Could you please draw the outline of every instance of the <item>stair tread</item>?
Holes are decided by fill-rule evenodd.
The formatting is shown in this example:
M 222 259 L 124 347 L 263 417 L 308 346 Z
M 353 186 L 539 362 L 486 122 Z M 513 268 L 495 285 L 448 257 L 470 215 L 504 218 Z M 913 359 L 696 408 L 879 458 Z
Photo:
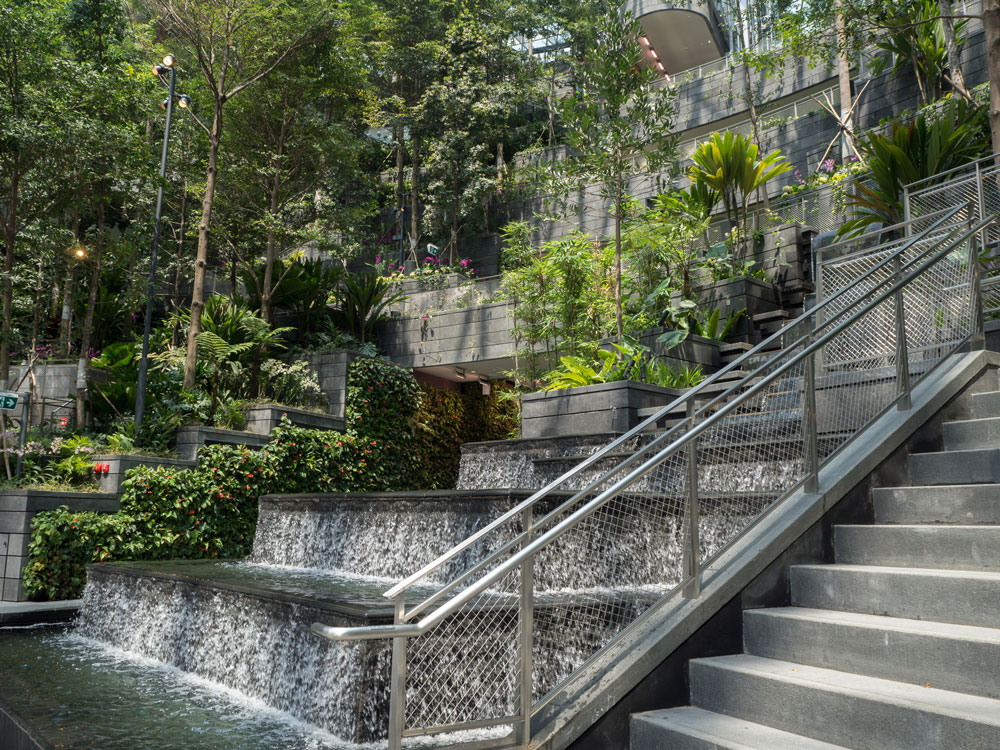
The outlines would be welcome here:
M 672 728 L 687 735 L 715 743 L 727 750 L 845 750 L 841 745 L 835 745 L 730 716 L 709 711 L 697 707 L 689 706 L 679 708 L 665 709 L 636 714 L 633 717 L 652 724 Z
M 916 633 L 931 636 L 996 644 L 1000 647 L 1000 628 L 957 624 L 926 620 L 920 620 L 879 615 L 803 607 L 777 607 L 746 610 L 744 614 L 760 617 L 789 618 L 824 622 L 898 632 Z
M 947 690 L 873 677 L 744 654 L 697 659 L 693 662 L 726 670 L 751 674 L 815 689 L 848 693 L 859 698 L 941 713 L 972 722 L 1000 727 L 1000 700 Z
M 905 567 L 881 565 L 865 565 L 844 563 L 826 564 L 813 564 L 797 564 L 792 567 L 805 570 L 813 570 L 851 572 L 875 572 L 883 574 L 900 575 L 919 575 L 927 577 L 948 578 L 964 578 L 1000 582 L 1000 571 L 966 570 L 934 568 Z

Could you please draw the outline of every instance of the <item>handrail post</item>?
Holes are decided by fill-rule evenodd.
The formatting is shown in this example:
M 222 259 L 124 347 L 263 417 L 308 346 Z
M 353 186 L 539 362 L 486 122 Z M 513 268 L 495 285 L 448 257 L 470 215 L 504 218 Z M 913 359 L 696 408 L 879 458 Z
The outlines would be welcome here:
M 700 546 L 699 527 L 700 513 L 698 489 L 698 465 L 697 461 L 698 439 L 694 437 L 687 446 L 687 483 L 688 524 L 687 533 L 688 541 L 685 558 L 685 575 L 691 579 L 683 591 L 683 597 L 691 599 L 700 597 Z M 692 430 L 695 426 L 696 399 L 690 399 L 687 405 L 687 416 Z
M 910 203 L 909 186 L 904 184 L 903 191 L 903 219 L 905 228 L 904 232 L 904 236 L 910 236 L 912 232 L 911 217 Z
M 803 384 L 803 400 L 802 411 L 804 462 L 805 478 L 804 491 L 811 493 L 819 492 L 818 473 L 819 464 L 818 457 L 818 422 L 816 405 L 815 378 L 815 365 L 816 353 L 814 352 L 805 358 L 805 366 Z M 806 347 L 812 342 L 812 335 L 806 342 Z
M 984 322 L 984 308 L 982 294 L 982 271 L 980 264 L 974 236 L 969 236 L 968 260 L 970 272 L 970 282 L 971 286 L 970 293 L 970 312 L 971 316 L 970 327 L 970 351 L 981 351 L 986 349 Z M 985 239 L 985 229 L 980 233 L 981 241 Z
M 977 161 L 975 166 L 976 168 L 976 177 L 977 213 L 977 219 L 981 221 L 986 218 L 985 214 L 983 188 L 983 177 L 981 167 L 981 161 Z M 980 233 L 982 247 L 987 247 L 987 230 L 984 226 Z
M 531 739 L 531 728 L 530 723 L 533 700 L 532 692 L 533 684 L 532 674 L 533 664 L 533 627 L 534 555 L 525 560 L 521 567 L 521 573 L 519 603 L 519 686 L 520 720 L 517 730 L 517 740 L 520 745 L 527 746 Z M 533 536 L 533 515 L 531 505 L 522 510 L 522 529 L 525 535 L 524 544 L 531 543 Z
M 897 410 L 904 411 L 911 409 L 909 367 L 905 323 L 905 314 L 903 292 L 900 288 L 893 294 L 896 341 L 896 362 L 897 394 L 899 398 L 897 405 Z M 896 282 L 900 280 L 901 266 L 901 259 L 897 256 L 893 261 L 894 274 Z
M 392 639 L 388 744 L 388 750 L 401 750 L 402 737 L 404 729 L 404 722 L 406 691 L 406 637 L 397 637 Z M 394 600 L 394 623 L 398 625 L 403 624 L 405 610 L 404 593 L 399 593 Z

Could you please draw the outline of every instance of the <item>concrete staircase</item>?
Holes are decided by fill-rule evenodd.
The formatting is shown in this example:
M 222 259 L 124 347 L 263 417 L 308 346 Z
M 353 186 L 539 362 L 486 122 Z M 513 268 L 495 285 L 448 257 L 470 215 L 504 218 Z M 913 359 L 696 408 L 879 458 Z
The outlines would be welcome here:
M 944 451 L 909 456 L 911 486 L 873 490 L 874 526 L 834 526 L 834 564 L 790 567 L 790 607 L 744 611 L 744 654 L 690 661 L 690 706 L 635 714 L 631 718 L 631 750 L 834 750 L 839 747 L 863 750 L 993 750 L 1000 748 L 1000 416 L 1000 392 L 972 395 L 973 419 L 943 425 Z

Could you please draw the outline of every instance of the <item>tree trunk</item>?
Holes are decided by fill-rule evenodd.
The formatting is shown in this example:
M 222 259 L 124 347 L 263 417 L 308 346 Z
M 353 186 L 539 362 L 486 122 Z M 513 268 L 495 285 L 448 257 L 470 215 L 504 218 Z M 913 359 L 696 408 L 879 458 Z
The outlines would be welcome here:
M 105 206 L 103 200 L 99 200 L 98 205 L 97 228 L 88 293 L 88 299 L 82 331 L 77 367 L 75 390 L 76 396 L 76 428 L 83 429 L 86 425 L 86 408 L 85 399 L 88 356 L 98 293 L 105 234 Z M 98 190 L 102 196 L 103 190 Z
M 985 33 L 990 92 L 989 119 L 992 137 L 992 148 L 994 154 L 1000 154 L 1000 0 L 983 0 L 983 12 L 982 19 Z M 996 159 L 1000 165 L 1000 155 Z
M 273 294 L 277 286 L 274 282 L 274 263 L 276 255 L 277 241 L 277 231 L 275 227 L 280 206 L 280 191 L 281 181 L 279 164 L 284 152 L 284 146 L 286 138 L 286 119 L 283 115 L 282 123 L 278 138 L 276 155 L 271 160 L 271 166 L 274 172 L 270 192 L 269 209 L 270 213 L 267 233 L 265 263 L 263 286 L 261 292 L 261 317 L 270 324 L 273 323 Z M 283 103 L 287 104 L 287 92 Z
M 404 260 L 402 248 L 402 238 L 405 233 L 403 222 L 404 196 L 403 190 L 404 186 L 404 127 L 399 123 L 395 128 L 396 150 L 396 172 L 395 223 L 399 238 L 399 256 L 398 261 L 401 266 Z
M 60 335 L 57 352 L 64 353 L 68 358 L 71 350 L 72 298 L 75 272 L 74 259 L 67 259 L 66 275 L 63 286 L 63 299 L 60 326 Z
M 7 220 L 4 226 L 4 242 L 5 250 L 3 266 L 4 274 L 2 301 L 2 322 L 0 340 L 0 381 L 5 386 L 9 378 L 10 362 L 10 334 L 12 326 L 12 298 L 13 292 L 11 276 L 13 268 L 14 250 L 17 230 L 18 212 L 18 198 L 19 182 L 17 175 L 13 175 Z
M 954 27 L 953 12 L 951 0 L 938 0 L 938 5 L 940 10 L 942 27 L 950 73 L 949 76 L 952 86 L 957 93 L 971 103 L 973 98 L 967 87 L 962 69 L 960 53 Z
M 840 118 L 842 127 L 841 142 L 841 160 L 844 161 L 849 156 L 848 147 L 854 149 L 854 136 L 853 117 L 851 113 L 852 99 L 850 65 L 847 56 L 847 39 L 843 11 L 843 0 L 835 0 L 835 20 L 837 43 L 837 62 L 838 84 L 840 103 Z
M 198 243 L 195 264 L 189 327 L 184 371 L 183 388 L 190 391 L 195 388 L 197 356 L 197 337 L 200 332 L 200 319 L 204 302 L 205 274 L 210 234 L 210 221 L 217 175 L 217 162 L 222 130 L 222 100 L 216 99 L 211 134 L 209 141 L 209 155 L 206 176 L 206 182 L 198 233 Z
M 414 134 L 411 147 L 411 181 L 410 202 L 411 206 L 410 235 L 410 249 L 415 260 L 418 253 L 416 249 L 420 239 L 418 207 L 419 199 L 419 175 L 422 141 L 419 135 Z
M 41 319 L 41 303 L 43 288 L 43 259 L 45 254 L 43 245 L 43 250 L 38 262 L 38 277 L 35 291 L 34 306 L 32 321 L 31 342 L 28 360 L 29 391 L 32 404 L 32 412 L 40 415 L 40 406 L 39 402 L 37 384 L 34 368 L 38 344 L 38 338 Z M 29 412 L 28 418 L 30 428 L 32 416 Z M 40 416 L 35 421 L 40 424 Z
M 623 200 L 623 188 L 619 185 L 615 199 L 615 253 L 616 275 L 615 291 L 616 307 L 617 338 L 619 346 L 622 342 L 623 338 L 622 286 L 622 254 L 621 227 Z

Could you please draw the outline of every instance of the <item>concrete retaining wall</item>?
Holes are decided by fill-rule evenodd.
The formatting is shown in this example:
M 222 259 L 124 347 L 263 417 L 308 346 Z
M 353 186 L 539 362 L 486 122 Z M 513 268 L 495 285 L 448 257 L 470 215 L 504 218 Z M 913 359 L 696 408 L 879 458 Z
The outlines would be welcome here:
M 0 491 L 0 563 L 3 567 L 2 600 L 13 602 L 25 600 L 22 576 L 27 559 L 31 520 L 40 512 L 66 506 L 73 511 L 93 511 L 111 513 L 120 510 L 116 495 L 101 493 L 58 492 L 24 489 Z

